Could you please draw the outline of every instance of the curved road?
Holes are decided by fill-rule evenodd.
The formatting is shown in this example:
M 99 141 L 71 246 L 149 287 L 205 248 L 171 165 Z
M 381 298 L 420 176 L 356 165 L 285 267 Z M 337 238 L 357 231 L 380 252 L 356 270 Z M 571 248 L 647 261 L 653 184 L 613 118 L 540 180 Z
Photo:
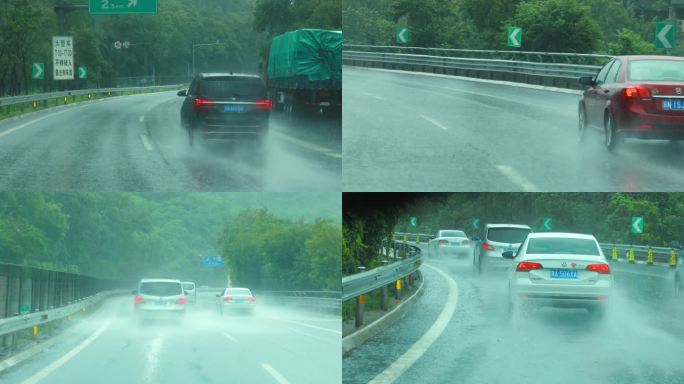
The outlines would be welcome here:
M 256 162 L 249 145 L 214 145 L 193 149 L 188 146 L 185 132 L 179 125 L 181 99 L 173 91 L 117 97 L 68 105 L 28 114 L 16 119 L 0 120 L 0 190 L 15 191 L 299 191 L 303 189 L 321 191 L 340 191 L 341 165 L 341 146 L 338 123 L 326 121 L 289 122 L 276 112 L 272 114 L 265 161 Z
M 424 354 L 397 379 L 394 383 L 467 383 L 488 384 L 577 383 L 636 384 L 659 383 L 675 384 L 684 383 L 684 322 L 684 305 L 672 298 L 668 288 L 653 280 L 636 281 L 633 275 L 626 276 L 616 275 L 617 296 L 611 312 L 602 320 L 593 317 L 584 310 L 543 308 L 523 318 L 508 320 L 505 275 L 481 279 L 472 274 L 471 260 L 461 261 L 426 257 L 426 264 L 439 270 L 422 268 L 425 279 L 425 291 L 405 317 L 355 350 L 343 360 L 343 382 L 365 384 L 384 372 L 415 344 L 436 321 L 448 302 L 448 283 L 441 271 L 457 282 L 457 306 L 443 332 Z
M 571 91 L 561 92 L 468 79 L 406 72 L 365 69 L 346 66 L 344 70 L 343 151 L 343 187 L 345 191 L 500 191 L 681 191 L 684 186 L 684 145 L 662 141 L 627 141 L 618 153 L 609 153 L 601 145 L 602 135 L 592 131 L 585 143 L 579 143 L 577 129 L 577 105 L 580 95 Z
M 138 325 L 133 317 L 132 297 L 119 297 L 108 300 L 103 307 L 89 318 L 67 330 L 66 339 L 19 365 L 0 375 L 0 382 L 8 384 L 63 383 L 121 383 L 162 384 L 217 383 L 312 384 L 341 382 L 341 362 L 338 354 L 341 349 L 341 325 L 339 316 L 330 316 L 283 309 L 269 309 L 261 304 L 254 316 L 220 317 L 213 307 L 213 294 L 198 297 L 198 302 L 188 308 L 187 317 L 182 326 L 162 322 Z

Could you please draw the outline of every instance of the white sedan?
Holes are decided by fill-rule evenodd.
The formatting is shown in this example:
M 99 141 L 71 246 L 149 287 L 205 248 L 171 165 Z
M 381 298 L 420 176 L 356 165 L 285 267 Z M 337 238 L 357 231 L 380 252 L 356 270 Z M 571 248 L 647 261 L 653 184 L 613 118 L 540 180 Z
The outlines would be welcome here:
M 436 234 L 436 236 L 428 242 L 428 254 L 434 256 L 440 256 L 444 254 L 451 254 L 464 257 L 470 256 L 471 248 L 471 241 L 463 231 L 459 230 L 439 230 Z
M 512 252 L 504 252 L 502 257 L 514 259 L 514 264 L 509 273 L 509 306 L 512 311 L 521 304 L 540 306 L 585 308 L 602 316 L 612 294 L 613 280 L 610 266 L 594 236 L 570 233 L 530 233 L 515 256 Z

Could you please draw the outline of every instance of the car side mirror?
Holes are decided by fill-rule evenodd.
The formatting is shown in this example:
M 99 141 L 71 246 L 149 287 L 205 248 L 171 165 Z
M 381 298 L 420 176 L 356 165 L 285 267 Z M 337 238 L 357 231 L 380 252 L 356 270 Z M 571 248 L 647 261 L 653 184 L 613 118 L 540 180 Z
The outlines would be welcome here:
M 177 95 L 180 96 L 187 96 L 187 90 L 181 90 L 177 92 Z
M 133 290 L 132 293 L 133 295 L 137 295 L 138 294 L 138 290 Z
M 596 85 L 596 83 L 593 78 L 594 77 L 588 76 L 584 76 L 579 78 L 579 82 L 580 84 L 585 86 L 592 87 Z
M 513 259 L 515 257 L 515 253 L 512 251 L 506 251 L 502 253 L 503 258 Z
M 187 295 L 189 294 L 187 290 L 184 290 L 184 295 L 188 296 Z

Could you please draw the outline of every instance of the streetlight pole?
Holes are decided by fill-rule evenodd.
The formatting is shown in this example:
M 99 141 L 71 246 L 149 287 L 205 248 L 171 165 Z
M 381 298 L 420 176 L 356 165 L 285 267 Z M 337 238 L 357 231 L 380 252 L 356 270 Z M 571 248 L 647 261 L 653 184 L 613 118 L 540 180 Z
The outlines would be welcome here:
M 194 76 L 196 72 L 195 63 L 195 47 L 200 46 L 208 46 L 219 45 L 219 40 L 217 39 L 215 43 L 207 43 L 193 44 L 192 47 L 192 72 L 193 76 Z

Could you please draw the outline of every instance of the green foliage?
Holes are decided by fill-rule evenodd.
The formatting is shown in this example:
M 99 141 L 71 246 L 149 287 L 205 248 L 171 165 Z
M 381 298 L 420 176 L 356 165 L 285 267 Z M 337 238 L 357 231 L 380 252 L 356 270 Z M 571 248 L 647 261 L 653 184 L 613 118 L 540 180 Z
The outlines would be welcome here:
M 522 49 L 530 51 L 559 52 L 592 53 L 598 45 L 600 33 L 597 23 L 591 19 L 589 8 L 580 4 L 575 0 L 532 0 L 522 2 L 518 5 L 515 15 L 510 23 L 517 26 L 523 27 L 523 38 Z
M 617 31 L 617 42 L 608 44 L 608 53 L 612 55 L 622 55 L 645 54 L 656 54 L 657 52 L 653 43 L 643 40 L 636 32 L 626 28 L 623 28 Z
M 291 30 L 306 28 L 315 28 L 335 30 L 342 30 L 342 2 L 339 0 L 257 0 L 254 15 L 254 29 L 260 32 L 266 32 L 269 37 L 275 36 Z

